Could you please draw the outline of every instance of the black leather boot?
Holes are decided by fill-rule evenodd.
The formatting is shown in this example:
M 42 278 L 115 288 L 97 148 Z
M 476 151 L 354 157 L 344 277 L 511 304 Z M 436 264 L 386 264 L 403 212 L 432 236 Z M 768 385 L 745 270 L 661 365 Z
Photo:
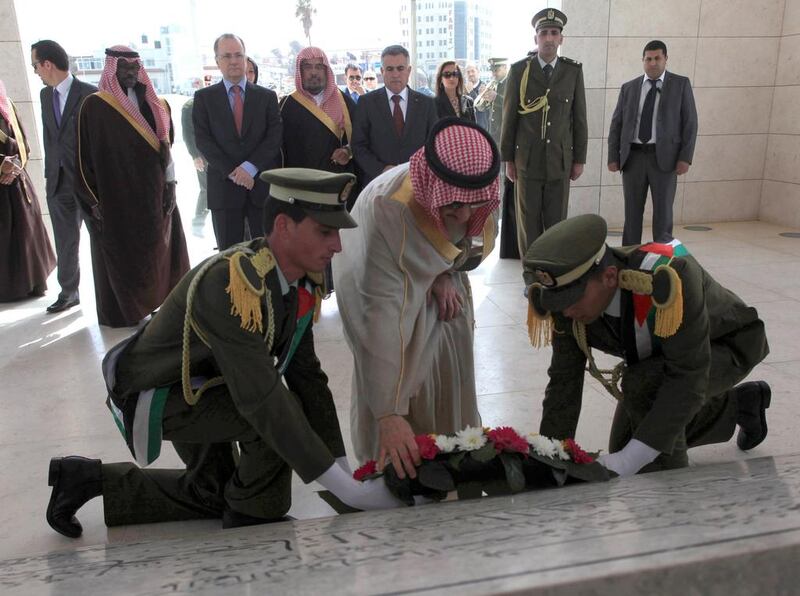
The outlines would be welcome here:
M 48 485 L 53 487 L 46 514 L 47 521 L 52 528 L 63 535 L 72 538 L 78 538 L 82 533 L 82 526 L 75 516 L 77 510 L 90 500 L 102 494 L 102 476 L 101 459 L 89 459 L 78 456 L 67 456 L 69 457 L 51 459 L 49 467 Z
M 763 381 L 743 383 L 735 387 L 738 410 L 737 423 L 740 427 L 736 441 L 739 448 L 744 451 L 752 449 L 761 443 L 766 437 L 768 431 L 765 410 L 769 407 L 771 399 L 771 390 L 768 384 Z

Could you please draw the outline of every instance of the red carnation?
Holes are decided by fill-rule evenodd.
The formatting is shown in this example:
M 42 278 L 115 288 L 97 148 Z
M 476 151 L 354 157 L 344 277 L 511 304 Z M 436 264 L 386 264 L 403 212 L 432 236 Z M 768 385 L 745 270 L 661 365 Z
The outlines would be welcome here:
M 563 442 L 565 450 L 570 454 L 574 463 L 583 464 L 593 463 L 594 459 L 587 453 L 571 438 L 567 438 Z
M 527 440 L 519 435 L 512 427 L 497 427 L 487 433 L 488 440 L 492 441 L 498 453 L 505 451 L 521 453 L 527 455 L 529 451 L 529 446 Z
M 422 459 L 430 460 L 434 459 L 440 450 L 436 444 L 435 438 L 431 435 L 417 435 L 415 438 Z
M 358 481 L 363 481 L 367 477 L 376 473 L 377 471 L 377 464 L 375 460 L 370 460 L 356 470 L 353 474 L 353 478 Z

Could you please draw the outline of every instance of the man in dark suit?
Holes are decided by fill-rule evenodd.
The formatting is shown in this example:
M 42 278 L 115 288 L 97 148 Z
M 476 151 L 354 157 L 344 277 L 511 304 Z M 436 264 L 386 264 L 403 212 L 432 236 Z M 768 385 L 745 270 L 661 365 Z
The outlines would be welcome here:
M 251 238 L 263 236 L 262 214 L 264 203 L 268 194 L 268 185 L 258 178 L 258 173 L 280 165 L 282 130 L 276 92 L 247 82 L 245 72 L 246 58 L 244 44 L 240 38 L 232 34 L 223 34 L 214 43 L 216 62 L 223 76 L 222 82 L 195 92 L 193 118 L 197 148 L 207 161 L 207 197 L 219 251 L 245 239 L 244 222 L 248 222 Z
M 608 142 L 608 169 L 612 172 L 622 171 L 625 212 L 623 246 L 641 243 L 643 213 L 649 186 L 653 201 L 653 239 L 657 242 L 668 242 L 672 240 L 673 204 L 677 183 L 677 176 L 687 173 L 693 156 L 698 125 L 697 115 L 690 80 L 686 77 L 667 72 L 667 47 L 662 41 L 654 40 L 645 45 L 643 53 L 644 76 L 637 77 L 622 86 L 610 127 Z
M 407 162 L 412 154 L 424 144 L 429 132 L 438 119 L 434 99 L 408 88 L 408 81 L 412 71 L 407 50 L 398 44 L 384 48 L 381 57 L 384 87 L 361 97 L 355 116 L 351 146 L 358 166 L 364 171 L 364 186 L 383 172 L 399 164 Z
M 79 263 L 79 244 L 82 213 L 75 195 L 73 183 L 75 170 L 76 140 L 76 117 L 80 105 L 85 97 L 97 91 L 96 87 L 78 80 L 69 71 L 69 60 L 66 52 L 57 42 L 42 39 L 31 46 L 31 62 L 36 73 L 46 86 L 40 93 L 45 157 L 46 195 L 54 235 L 58 266 L 57 277 L 61 289 L 56 301 L 46 308 L 49 314 L 61 312 L 80 304 L 79 289 L 80 274 Z

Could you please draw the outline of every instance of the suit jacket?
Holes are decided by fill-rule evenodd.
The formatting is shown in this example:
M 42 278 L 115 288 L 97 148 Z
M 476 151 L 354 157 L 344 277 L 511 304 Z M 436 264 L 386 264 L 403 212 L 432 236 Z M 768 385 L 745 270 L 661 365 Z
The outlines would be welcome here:
M 402 138 L 398 137 L 395 128 L 386 88 L 384 87 L 360 97 L 353 124 L 353 137 L 351 145 L 356 161 L 365 174 L 364 185 L 382 173 L 385 166 L 406 163 L 414 152 L 424 145 L 430 131 L 438 119 L 434 99 L 409 88 L 407 109 Z
M 714 280 L 691 255 L 675 256 L 671 263 L 682 282 L 683 320 L 676 333 L 666 338 L 654 336 L 652 310 L 640 311 L 631 291 L 621 290 L 621 318 L 618 332 L 614 332 L 604 315 L 586 326 L 587 342 L 592 348 L 623 358 L 628 366 L 654 358 L 661 364 L 665 380 L 654 388 L 653 406 L 634 432 L 633 437 L 664 453 L 671 453 L 677 439 L 707 399 L 730 388 L 721 386 L 721 378 L 731 378 L 731 374 L 720 375 L 713 367 L 720 366 L 735 370 L 741 380 L 768 354 L 768 346 L 763 324 L 755 308 L 747 306 L 740 298 Z M 557 312 L 554 316 L 553 351 L 540 428 L 542 435 L 560 438 L 574 437 L 580 413 L 586 358 L 576 342 L 571 319 Z M 613 250 L 622 268 L 652 270 L 643 266 L 646 247 L 632 246 Z M 730 359 L 711 358 L 713 344 L 723 344 L 730 354 Z M 644 320 L 642 327 L 635 319 L 638 313 Z M 623 391 L 625 391 L 625 373 L 623 373 Z
M 698 124 L 697 114 L 691 84 L 687 77 L 666 72 L 661 90 L 656 120 L 656 155 L 659 168 L 666 172 L 674 171 L 678 160 L 691 163 L 695 146 Z M 618 163 L 623 168 L 630 153 L 630 145 L 634 142 L 638 120 L 638 113 L 643 77 L 639 76 L 622 86 L 611 122 L 608 141 L 608 163 Z
M 445 93 L 443 93 L 435 97 L 438 118 L 453 117 L 457 116 L 449 99 Z M 476 123 L 476 117 L 473 99 L 466 94 L 461 96 L 461 114 L 460 118 Z
M 538 60 L 537 53 L 533 52 L 528 57 L 513 64 L 506 79 L 501 140 L 501 152 L 503 161 L 513 161 L 520 176 L 542 180 L 554 180 L 568 178 L 573 163 L 585 164 L 588 144 L 588 130 L 584 84 L 581 63 L 561 56 L 548 82 Z M 529 102 L 547 93 L 549 108 L 545 125 L 545 138 L 542 138 L 542 121 L 544 109 L 523 115 L 519 115 L 521 77 L 530 63 L 527 86 L 524 99 Z
M 259 172 L 280 166 L 280 153 L 282 137 L 282 127 L 278 105 L 277 96 L 274 91 L 247 82 L 245 90 L 242 136 L 237 133 L 225 83 L 221 82 L 195 92 L 192 116 L 197 148 L 208 163 L 207 171 L 208 209 L 240 209 L 249 201 L 258 206 L 262 206 L 267 197 L 269 186 L 256 178 L 255 186 L 249 191 L 228 179 L 228 175 L 246 160 L 255 165 Z
M 77 128 L 77 115 L 81 104 L 84 98 L 97 91 L 97 87 L 74 78 L 69 90 L 61 120 L 61 127 L 57 126 L 53 107 L 53 87 L 47 86 L 41 90 L 40 95 L 42 114 L 45 161 L 46 192 L 48 197 L 53 196 L 60 187 L 72 192 L 75 169 Z

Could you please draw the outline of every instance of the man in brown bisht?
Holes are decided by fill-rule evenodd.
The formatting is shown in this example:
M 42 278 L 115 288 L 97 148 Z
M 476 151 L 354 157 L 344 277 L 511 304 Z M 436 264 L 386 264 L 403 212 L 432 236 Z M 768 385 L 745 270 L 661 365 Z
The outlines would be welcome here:
M 189 260 L 179 214 L 175 204 L 175 175 L 170 151 L 173 129 L 168 104 L 158 98 L 137 52 L 119 45 L 106 50 L 106 64 L 98 86 L 100 91 L 86 98 L 79 113 L 76 194 L 90 217 L 89 224 L 98 321 L 102 325 L 121 327 L 135 325 L 160 305 L 173 287 L 189 269 Z

